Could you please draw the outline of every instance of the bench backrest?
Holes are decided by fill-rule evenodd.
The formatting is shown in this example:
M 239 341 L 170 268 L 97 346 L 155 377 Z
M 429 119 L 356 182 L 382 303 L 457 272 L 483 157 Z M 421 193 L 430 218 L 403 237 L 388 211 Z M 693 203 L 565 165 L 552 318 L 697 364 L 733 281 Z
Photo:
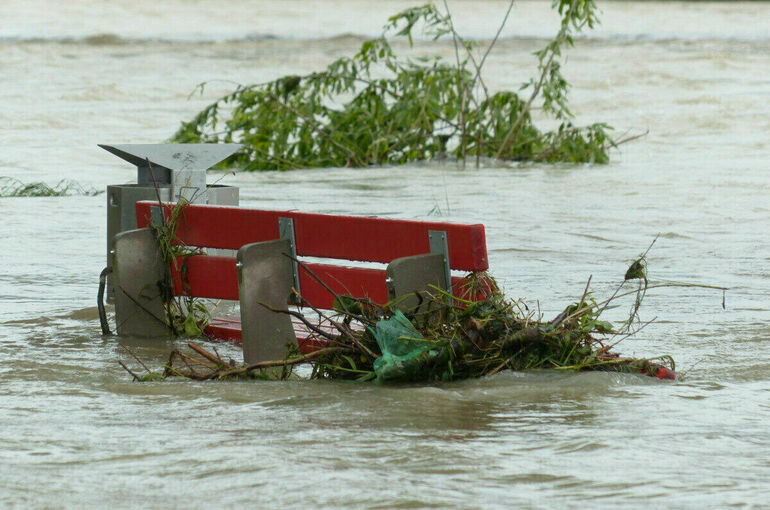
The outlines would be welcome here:
M 189 205 L 184 208 L 178 222 L 177 237 L 181 243 L 190 246 L 236 250 L 249 243 L 280 239 L 279 218 L 292 219 L 297 256 L 365 262 L 388 263 L 400 257 L 430 253 L 429 232 L 445 231 L 451 269 L 470 272 L 487 270 L 488 266 L 484 227 L 480 224 L 461 224 L 279 211 L 210 205 Z M 192 296 L 238 300 L 237 272 L 234 257 L 206 256 L 187 257 L 186 293 Z M 384 270 L 318 263 L 306 265 L 336 292 L 369 297 L 376 302 L 385 303 L 388 299 Z M 333 296 L 305 271 L 299 269 L 299 282 L 302 296 L 319 308 L 332 308 Z M 143 201 L 136 204 L 138 228 L 147 227 L 157 202 Z M 183 294 L 180 279 L 176 274 L 176 294 Z M 167 218 L 174 204 L 165 204 Z

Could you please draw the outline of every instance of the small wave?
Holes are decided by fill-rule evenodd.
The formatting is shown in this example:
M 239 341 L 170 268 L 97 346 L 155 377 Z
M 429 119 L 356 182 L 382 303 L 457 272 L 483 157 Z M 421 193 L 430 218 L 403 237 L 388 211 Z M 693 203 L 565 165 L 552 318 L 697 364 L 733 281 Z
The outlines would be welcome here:
M 240 37 L 197 37 L 191 36 L 169 37 L 128 37 L 110 33 L 102 33 L 75 37 L 34 37 L 12 36 L 0 36 L 0 44 L 65 44 L 101 47 L 102 46 L 119 46 L 143 44 L 187 44 L 232 43 L 278 40 L 292 40 L 297 38 L 289 37 L 282 37 L 272 34 L 251 34 Z M 338 36 L 326 38 L 330 40 L 338 39 Z
M 674 232 L 663 232 L 665 233 L 661 233 L 659 237 L 663 238 L 664 239 L 688 239 L 686 240 L 692 239 L 692 237 L 682 234 Z
M 125 40 L 119 36 L 114 34 L 99 34 L 97 35 L 89 36 L 83 39 L 82 43 L 86 45 L 100 46 L 104 46 L 119 45 L 125 44 Z
M 336 43 L 357 42 L 376 37 L 380 34 L 359 34 L 347 32 L 337 34 L 301 36 L 290 34 L 259 33 L 238 35 L 232 34 L 218 36 L 198 35 L 181 35 L 173 37 L 162 37 L 128 36 L 111 33 L 98 33 L 79 36 L 54 36 L 50 37 L 0 36 L 0 44 L 68 44 L 100 47 L 145 44 L 199 44 L 222 43 L 241 43 L 267 41 L 310 41 Z M 770 42 L 770 38 L 763 34 L 701 34 L 697 33 L 674 35 L 667 33 L 593 33 L 577 35 L 574 39 L 588 44 L 612 42 L 619 44 L 657 43 L 664 44 L 696 42 L 727 42 L 739 44 L 760 44 L 764 47 Z M 501 36 L 498 43 L 527 41 L 532 42 L 542 42 L 550 40 L 554 34 L 544 33 L 520 33 L 513 36 Z M 476 37 L 469 35 L 466 39 L 482 43 L 489 42 L 489 37 Z M 429 43 L 430 39 L 416 36 L 414 40 Z M 446 40 L 449 45 L 452 40 Z
M 91 307 L 86 307 L 55 315 L 41 316 L 23 319 L 15 319 L 4 321 L 0 324 L 15 326 L 49 326 L 54 324 L 61 320 L 71 320 L 85 322 L 99 319 L 98 308 L 95 306 Z

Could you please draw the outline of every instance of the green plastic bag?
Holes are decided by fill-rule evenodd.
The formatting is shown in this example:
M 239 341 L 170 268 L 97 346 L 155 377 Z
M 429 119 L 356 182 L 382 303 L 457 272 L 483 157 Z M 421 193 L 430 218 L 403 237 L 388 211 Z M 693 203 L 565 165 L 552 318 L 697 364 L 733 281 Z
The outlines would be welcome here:
M 414 360 L 430 350 L 430 345 L 425 341 L 423 336 L 405 316 L 401 311 L 396 311 L 391 318 L 378 321 L 373 331 L 370 327 L 383 355 L 374 361 L 374 369 L 378 382 L 389 380 L 408 380 L 412 378 L 413 364 L 408 362 Z

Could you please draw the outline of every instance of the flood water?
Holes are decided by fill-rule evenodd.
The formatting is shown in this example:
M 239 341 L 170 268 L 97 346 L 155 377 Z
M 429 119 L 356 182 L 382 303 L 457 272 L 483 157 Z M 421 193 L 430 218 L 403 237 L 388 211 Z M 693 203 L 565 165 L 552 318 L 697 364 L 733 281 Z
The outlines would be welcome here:
M 394 387 L 306 381 L 204 384 L 191 382 L 135 383 L 117 362 L 139 366 L 113 337 L 101 337 L 95 304 L 98 276 L 105 263 L 106 197 L 0 198 L 0 507 L 65 507 L 265 504 L 298 507 L 642 507 L 768 507 L 770 484 L 770 36 L 768 2 L 603 3 L 603 25 L 571 51 L 564 71 L 574 86 L 571 96 L 577 124 L 607 121 L 620 134 L 650 133 L 614 152 L 609 166 L 529 165 L 475 169 L 435 163 L 396 168 L 340 169 L 209 176 L 241 187 L 241 205 L 326 212 L 485 223 L 492 272 L 510 296 L 522 298 L 549 319 L 580 296 L 590 275 L 596 298 L 609 297 L 631 261 L 661 234 L 648 257 L 650 278 L 730 287 L 723 310 L 720 291 L 686 288 L 651 290 L 642 309 L 642 320 L 657 320 L 616 349 L 638 357 L 671 354 L 686 377 L 674 383 L 621 374 L 502 373 L 487 379 L 437 385 Z M 335 0 L 272 2 L 4 0 L 0 8 L 0 175 L 53 184 L 66 177 L 92 189 L 133 180 L 136 170 L 95 146 L 99 143 L 158 143 L 168 138 L 179 124 L 238 83 L 262 82 L 287 73 L 304 74 L 354 50 L 407 2 Z M 533 52 L 557 26 L 548 2 L 521 2 L 486 66 L 487 83 L 493 88 L 516 88 L 534 72 Z M 461 32 L 482 40 L 494 33 L 507 2 L 450 1 Z M 154 368 L 161 367 L 175 342 L 123 339 L 123 343 Z M 419 45 L 452 57 L 450 42 Z M 608 312 L 610 319 L 623 320 L 630 302 Z M 187 98 L 196 84 L 215 79 L 202 94 Z

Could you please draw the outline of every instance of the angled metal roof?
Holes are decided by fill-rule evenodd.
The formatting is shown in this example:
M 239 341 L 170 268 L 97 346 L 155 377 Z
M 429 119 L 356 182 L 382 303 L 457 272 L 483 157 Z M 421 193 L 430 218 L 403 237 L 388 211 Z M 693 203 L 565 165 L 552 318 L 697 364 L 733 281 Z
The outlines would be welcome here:
M 176 171 L 183 170 L 206 170 L 234 153 L 241 148 L 243 144 L 125 144 L 115 145 L 97 144 L 102 148 L 115 155 L 139 167 L 147 167 L 147 158 L 153 164 Z

